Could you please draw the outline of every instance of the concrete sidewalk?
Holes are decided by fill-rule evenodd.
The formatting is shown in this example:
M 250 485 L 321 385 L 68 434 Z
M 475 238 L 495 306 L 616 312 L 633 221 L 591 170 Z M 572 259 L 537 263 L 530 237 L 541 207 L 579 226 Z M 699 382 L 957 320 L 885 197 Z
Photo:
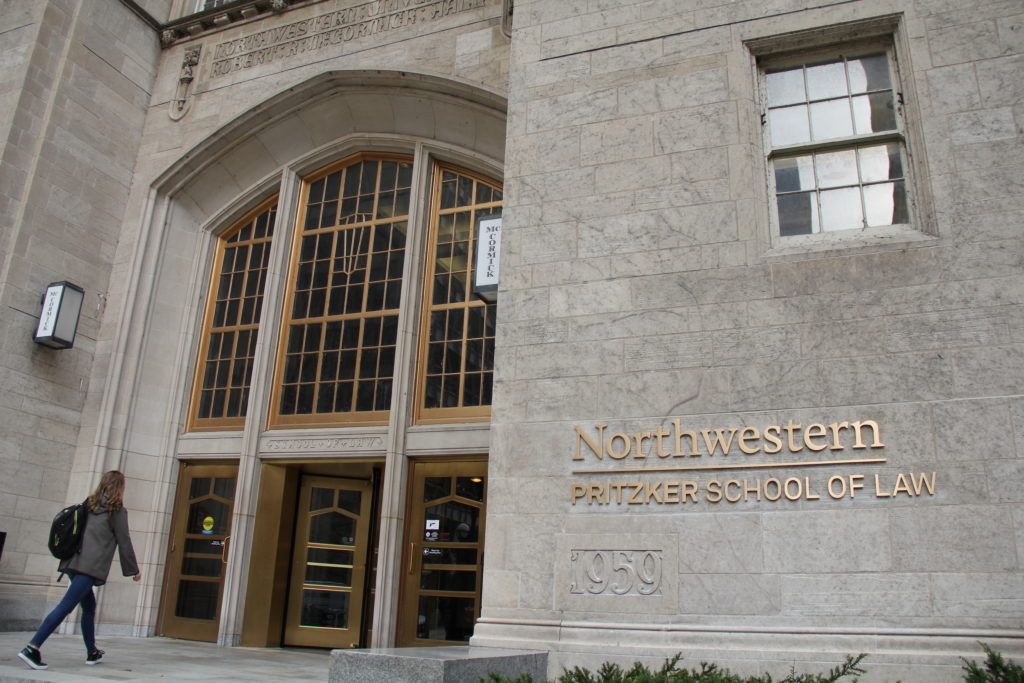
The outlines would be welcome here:
M 43 658 L 50 668 L 40 671 L 31 670 L 16 655 L 32 635 L 26 632 L 0 633 L 0 683 L 24 683 L 44 681 L 67 683 L 86 683 L 100 681 L 131 681 L 135 682 L 216 681 L 232 682 L 255 681 L 327 681 L 330 665 L 329 650 L 239 648 L 224 648 L 212 644 L 158 637 L 144 638 L 98 636 L 97 645 L 107 652 L 101 663 L 93 666 L 85 665 L 85 649 L 80 636 L 53 634 L 42 647 Z

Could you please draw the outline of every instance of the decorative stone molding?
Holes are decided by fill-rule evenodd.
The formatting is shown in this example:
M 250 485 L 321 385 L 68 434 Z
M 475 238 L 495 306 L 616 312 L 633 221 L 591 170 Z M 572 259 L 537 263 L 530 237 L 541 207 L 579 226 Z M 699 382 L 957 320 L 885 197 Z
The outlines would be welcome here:
M 357 436 L 355 437 L 296 438 L 280 439 L 267 439 L 263 444 L 262 450 L 269 453 L 323 452 L 358 451 L 384 448 L 384 439 L 380 436 Z

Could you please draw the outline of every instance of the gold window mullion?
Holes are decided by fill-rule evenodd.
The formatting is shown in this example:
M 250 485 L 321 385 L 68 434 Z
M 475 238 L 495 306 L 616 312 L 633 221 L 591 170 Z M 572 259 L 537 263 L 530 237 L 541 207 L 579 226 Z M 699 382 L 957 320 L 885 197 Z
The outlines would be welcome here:
M 321 375 L 324 355 L 323 351 L 327 326 L 329 319 L 324 318 L 320 323 L 318 347 L 320 350 L 316 357 L 315 370 L 313 376 L 313 391 L 312 404 L 315 406 L 319 405 L 319 401 L 321 385 L 320 379 Z M 324 304 L 326 309 L 327 303 L 327 294 L 325 291 L 325 300 Z

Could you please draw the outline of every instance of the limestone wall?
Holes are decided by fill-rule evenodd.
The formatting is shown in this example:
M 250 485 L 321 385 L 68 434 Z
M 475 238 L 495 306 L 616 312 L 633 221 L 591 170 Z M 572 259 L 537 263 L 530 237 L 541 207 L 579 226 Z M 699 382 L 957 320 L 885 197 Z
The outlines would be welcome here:
M 83 495 L 95 481 L 87 474 L 77 478 L 73 458 L 77 442 L 91 443 L 87 403 L 88 394 L 103 392 L 92 382 L 97 340 L 107 299 L 108 285 L 159 50 L 153 31 L 121 3 L 54 0 L 45 2 L 6 2 L 0 10 L 4 97 L 0 97 L 0 231 L 0 324 L 3 328 L 0 379 L 4 388 L 0 409 L 0 530 L 8 532 L 0 569 L 0 628 L 24 627 L 39 618 L 46 589 L 55 579 L 55 561 L 47 554 L 44 542 L 50 519 L 68 498 Z M 39 347 L 31 341 L 46 283 L 66 279 L 84 287 L 86 296 L 74 349 L 59 352 Z M 6 602 L 14 594 L 21 603 Z
M 485 605 L 474 643 L 555 647 L 551 668 L 644 654 L 657 659 L 679 651 L 755 672 L 761 662 L 779 659 L 778 671 L 839 661 L 845 652 L 873 651 L 876 675 L 915 680 L 956 679 L 959 652 L 977 652 L 977 639 L 1015 648 L 1023 623 L 1022 450 L 1022 212 L 1021 6 L 1005 2 L 825 2 L 810 11 L 793 2 L 516 2 L 511 71 L 501 303 L 492 438 Z M 912 230 L 806 241 L 773 239 L 757 68 L 759 54 L 879 34 L 879 19 L 897 54 L 912 162 L 915 209 Z M 877 421 L 884 447 L 803 438 L 834 424 Z M 773 425 L 782 439 L 778 450 L 759 441 Z M 728 456 L 707 443 L 719 437 L 733 439 Z M 694 429 L 700 453 L 692 456 L 690 438 L 675 433 Z

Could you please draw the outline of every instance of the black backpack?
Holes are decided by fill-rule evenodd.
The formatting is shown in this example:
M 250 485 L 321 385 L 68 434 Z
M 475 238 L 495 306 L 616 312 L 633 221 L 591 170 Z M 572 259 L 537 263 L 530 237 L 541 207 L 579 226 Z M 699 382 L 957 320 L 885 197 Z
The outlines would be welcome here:
M 70 558 L 80 551 L 85 528 L 88 518 L 88 500 L 84 502 L 66 507 L 56 514 L 51 524 L 48 540 L 48 547 L 52 555 L 57 558 L 63 560 Z

